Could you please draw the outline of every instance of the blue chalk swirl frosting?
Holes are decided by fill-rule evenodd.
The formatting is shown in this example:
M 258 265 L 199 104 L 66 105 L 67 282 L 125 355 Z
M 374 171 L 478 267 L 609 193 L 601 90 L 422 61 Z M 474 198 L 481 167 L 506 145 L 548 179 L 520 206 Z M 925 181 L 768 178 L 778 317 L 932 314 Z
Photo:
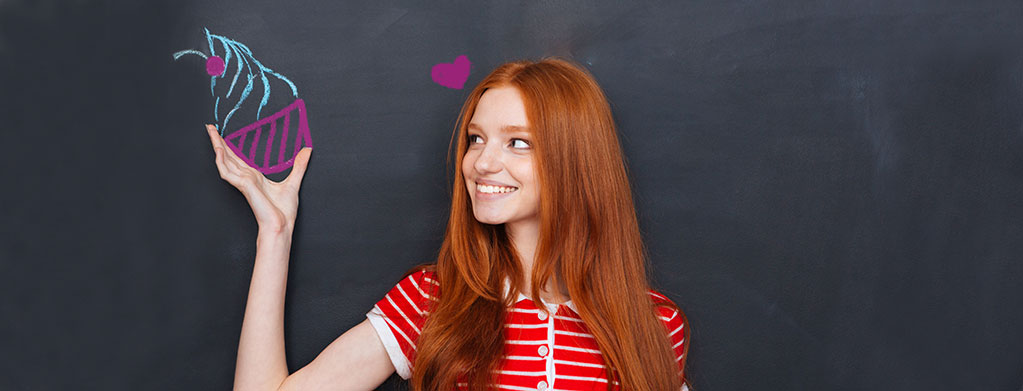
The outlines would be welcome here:
M 211 75 L 210 86 L 211 96 L 215 97 L 214 114 L 222 137 L 227 128 L 228 123 L 234 114 L 250 96 L 257 78 L 263 85 L 264 92 L 257 111 L 256 119 L 260 119 L 262 109 L 267 105 L 271 92 L 268 75 L 272 76 L 287 83 L 291 90 L 294 97 L 298 98 L 297 88 L 289 79 L 265 66 L 253 56 L 251 51 L 246 45 L 228 38 L 210 33 L 208 29 L 204 28 L 210 52 L 209 56 L 218 56 L 218 46 L 223 53 L 222 57 L 225 65 L 224 71 L 217 75 Z M 234 93 L 243 69 L 247 80 L 233 108 L 220 120 L 219 106 L 222 99 L 226 101 Z M 224 96 L 217 96 L 215 90 L 218 80 L 226 77 L 233 61 L 235 71 L 228 89 Z M 174 54 L 175 60 L 186 54 L 193 54 L 208 59 L 207 55 L 199 51 L 193 50 L 183 50 Z

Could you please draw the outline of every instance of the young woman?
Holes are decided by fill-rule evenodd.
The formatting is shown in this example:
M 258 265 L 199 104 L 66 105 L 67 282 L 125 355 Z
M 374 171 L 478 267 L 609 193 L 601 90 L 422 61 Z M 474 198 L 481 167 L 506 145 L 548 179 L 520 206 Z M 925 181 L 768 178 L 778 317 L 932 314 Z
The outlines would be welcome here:
M 312 149 L 302 149 L 287 180 L 273 183 L 228 151 L 215 129 L 209 129 L 220 176 L 243 192 L 259 223 L 256 259 L 241 334 L 235 377 L 235 390 L 370 390 L 396 371 L 417 391 L 468 389 L 548 390 L 611 389 L 654 391 L 682 389 L 689 329 L 681 310 L 667 298 L 649 289 L 646 261 L 624 163 L 610 109 L 603 93 L 588 71 L 568 61 L 554 58 L 537 62 L 523 61 L 501 64 L 472 91 L 462 109 L 452 140 L 456 171 L 448 227 L 436 262 L 414 268 L 367 314 L 367 319 L 340 336 L 309 364 L 290 376 L 285 361 L 283 322 L 285 288 L 291 237 L 298 206 L 298 192 Z

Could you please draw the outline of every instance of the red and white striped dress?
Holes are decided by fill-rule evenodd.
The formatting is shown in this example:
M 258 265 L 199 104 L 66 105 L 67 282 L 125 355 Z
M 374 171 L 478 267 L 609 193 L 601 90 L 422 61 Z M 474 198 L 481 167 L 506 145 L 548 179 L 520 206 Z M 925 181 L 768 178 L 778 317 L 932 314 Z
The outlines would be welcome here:
M 497 388 L 503 390 L 541 391 L 552 390 L 618 390 L 617 383 L 610 386 L 604 372 L 604 361 L 595 341 L 570 301 L 561 305 L 543 303 L 554 316 L 549 316 L 537 308 L 529 298 L 519 293 L 518 300 L 508 312 L 504 327 L 505 339 L 503 367 L 499 370 Z M 438 290 L 424 290 L 429 284 L 438 285 L 435 273 L 418 270 L 401 281 L 382 298 L 367 315 L 381 339 L 398 374 L 404 379 L 409 379 L 412 371 L 411 364 L 420 332 L 429 313 L 427 304 L 434 298 L 427 294 Z M 675 310 L 657 306 L 659 315 L 673 344 L 677 362 L 681 360 L 685 346 L 685 321 Z M 650 290 L 653 302 L 671 302 L 668 298 Z M 459 384 L 459 389 L 465 389 L 465 384 Z

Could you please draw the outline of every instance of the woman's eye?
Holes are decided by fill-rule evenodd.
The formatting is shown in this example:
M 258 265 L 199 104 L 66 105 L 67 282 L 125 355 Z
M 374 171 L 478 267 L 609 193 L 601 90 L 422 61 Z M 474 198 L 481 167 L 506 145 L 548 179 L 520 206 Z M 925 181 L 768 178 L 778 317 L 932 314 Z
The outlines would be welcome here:
M 481 139 L 481 137 L 477 135 L 469 135 L 468 140 L 470 144 L 473 144 L 477 142 L 477 139 Z
M 514 139 L 512 142 L 512 147 L 515 148 L 522 149 L 526 149 L 530 147 L 529 143 L 527 141 L 520 139 Z

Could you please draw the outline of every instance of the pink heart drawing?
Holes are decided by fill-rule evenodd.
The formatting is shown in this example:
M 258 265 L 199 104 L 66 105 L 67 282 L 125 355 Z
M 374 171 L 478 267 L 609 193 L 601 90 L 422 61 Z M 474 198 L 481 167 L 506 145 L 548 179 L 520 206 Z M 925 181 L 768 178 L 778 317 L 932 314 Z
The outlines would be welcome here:
M 455 59 L 453 63 L 440 63 L 433 66 L 431 70 L 431 75 L 434 82 L 443 86 L 454 89 L 462 89 L 469 75 L 471 65 L 466 55 L 460 55 Z

